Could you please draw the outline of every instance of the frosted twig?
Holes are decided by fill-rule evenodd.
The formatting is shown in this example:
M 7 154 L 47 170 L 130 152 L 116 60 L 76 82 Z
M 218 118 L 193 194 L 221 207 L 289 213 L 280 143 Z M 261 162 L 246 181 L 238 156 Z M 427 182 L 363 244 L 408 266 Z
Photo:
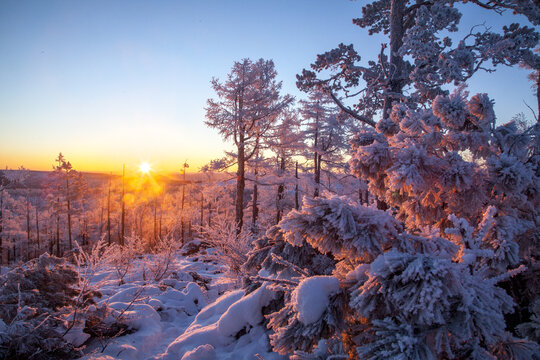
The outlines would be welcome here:
M 296 272 L 307 277 L 307 276 L 311 276 L 309 274 L 306 270 L 299 267 L 298 266 L 291 263 L 280 256 L 274 253 L 271 253 L 272 258 L 275 262 L 279 264 L 287 267 L 290 268 Z
M 297 286 L 299 284 L 298 282 L 282 279 L 275 279 L 264 277 L 259 276 L 255 276 L 250 278 L 252 279 L 250 280 L 261 282 L 269 282 L 279 284 L 284 284 L 293 286 Z
M 496 284 L 500 282 L 504 281 L 517 275 L 527 270 L 526 266 L 522 264 L 518 267 L 514 269 L 509 270 L 505 273 L 495 276 L 489 279 L 489 280 L 492 284 Z
M 34 329 L 35 330 L 36 330 L 42 326 L 50 317 L 50 314 L 48 314 L 44 319 L 44 320 L 39 323 Z
M 17 285 L 18 296 L 18 300 L 17 309 L 19 313 L 21 310 L 21 295 L 20 286 L 20 282 L 18 282 Z

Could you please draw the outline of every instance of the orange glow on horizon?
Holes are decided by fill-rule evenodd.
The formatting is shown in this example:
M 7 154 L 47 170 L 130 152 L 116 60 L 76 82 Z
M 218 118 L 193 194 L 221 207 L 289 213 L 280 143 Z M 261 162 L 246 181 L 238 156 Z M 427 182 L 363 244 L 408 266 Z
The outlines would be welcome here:
M 113 159 L 105 156 L 95 156 L 77 151 L 62 151 L 67 160 L 72 164 L 74 169 L 81 172 L 100 173 L 122 175 L 122 164 L 126 163 L 126 172 L 138 171 L 142 172 L 140 168 L 145 156 L 127 154 L 124 156 L 119 156 Z M 43 171 L 52 171 L 54 164 L 54 160 L 58 155 L 58 151 L 44 151 L 40 153 L 29 151 L 21 155 L 16 154 L 9 151 L 3 152 L 0 148 L 0 171 L 6 168 L 13 169 L 18 169 L 21 165 L 30 170 Z M 167 154 L 169 156 L 159 156 L 159 154 L 155 156 L 160 160 L 156 162 L 152 162 L 151 167 L 151 172 L 157 174 L 180 174 L 182 171 L 182 166 L 185 156 L 181 155 L 176 156 Z M 190 157 L 190 166 L 193 172 L 197 172 L 199 168 L 206 164 L 213 158 L 218 158 L 213 154 L 198 154 L 201 156 L 194 156 Z

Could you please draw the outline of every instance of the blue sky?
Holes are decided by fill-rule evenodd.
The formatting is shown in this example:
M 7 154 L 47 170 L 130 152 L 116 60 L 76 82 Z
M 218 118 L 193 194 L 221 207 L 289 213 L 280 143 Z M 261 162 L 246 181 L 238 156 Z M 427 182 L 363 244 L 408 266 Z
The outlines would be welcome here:
M 333 48 L 340 42 L 353 43 L 363 58 L 370 59 L 378 52 L 380 39 L 367 36 L 367 32 L 353 25 L 351 19 L 361 14 L 361 2 L 342 0 L 198 1 L 0 1 L 0 167 L 21 165 L 35 169 L 48 169 L 60 150 L 78 168 L 86 170 L 119 171 L 124 161 L 130 167 L 144 160 L 151 162 L 156 169 L 175 170 L 187 159 L 197 167 L 220 155 L 228 145 L 223 143 L 216 132 L 203 124 L 206 100 L 214 95 L 210 86 L 211 77 L 224 78 L 234 61 L 245 57 L 273 59 L 285 92 L 302 97 L 295 85 L 295 75 L 312 62 L 317 54 Z M 524 71 L 519 69 L 501 69 L 494 75 L 478 75 L 471 84 L 470 92 L 487 92 L 496 102 L 497 115 L 502 123 L 519 111 L 527 112 L 523 100 L 535 108 L 536 104 Z M 472 25 L 485 12 L 466 11 L 463 23 Z M 493 16 L 489 19 L 496 29 L 513 15 Z

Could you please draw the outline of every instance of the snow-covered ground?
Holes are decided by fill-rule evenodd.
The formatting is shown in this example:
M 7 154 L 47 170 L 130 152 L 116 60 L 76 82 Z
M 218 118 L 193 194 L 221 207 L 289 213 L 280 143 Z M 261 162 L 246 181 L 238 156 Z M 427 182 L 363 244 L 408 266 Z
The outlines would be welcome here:
M 118 310 L 115 316 L 121 316 L 123 322 L 129 325 L 130 333 L 112 339 L 92 340 L 85 349 L 85 360 L 142 359 L 184 360 L 207 359 L 257 359 L 257 354 L 265 360 L 282 359 L 283 357 L 271 352 L 263 324 L 262 307 L 266 306 L 273 297 L 273 293 L 264 286 L 247 296 L 238 287 L 238 280 L 226 272 L 226 268 L 218 263 L 196 255 L 185 257 L 175 253 L 167 276 L 158 282 L 147 280 L 150 278 L 148 264 L 158 260 L 148 256 L 137 259 L 133 264 L 131 272 L 124 278 L 124 284 L 120 285 L 118 274 L 113 266 L 104 266 L 92 276 L 91 282 L 103 295 L 98 304 L 107 303 L 112 308 Z M 80 343 L 85 341 L 86 334 L 73 329 L 72 336 L 80 336 Z

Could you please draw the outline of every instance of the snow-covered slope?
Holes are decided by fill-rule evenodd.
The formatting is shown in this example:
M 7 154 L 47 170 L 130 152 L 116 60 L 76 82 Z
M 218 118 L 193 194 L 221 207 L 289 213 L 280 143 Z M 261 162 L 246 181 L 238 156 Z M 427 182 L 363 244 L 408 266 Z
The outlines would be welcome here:
M 256 353 L 266 360 L 284 358 L 272 352 L 262 323 L 263 319 L 262 310 L 273 298 L 273 293 L 264 286 L 245 297 L 242 290 L 237 290 L 237 280 L 226 273 L 226 269 L 215 262 L 204 260 L 198 256 L 184 257 L 177 254 L 172 262 L 170 275 L 158 282 L 148 280 L 148 262 L 152 260 L 151 254 L 137 260 L 133 267 L 133 271 L 125 277 L 122 286 L 114 268 L 105 266 L 93 276 L 91 282 L 104 295 L 97 304 L 108 303 L 111 308 L 118 310 L 114 314 L 130 326 L 130 333 L 112 339 L 92 340 L 85 350 L 85 360 L 115 360 L 160 359 L 164 360 L 227 359 L 256 359 Z M 80 332 L 80 341 L 85 342 L 84 333 Z

